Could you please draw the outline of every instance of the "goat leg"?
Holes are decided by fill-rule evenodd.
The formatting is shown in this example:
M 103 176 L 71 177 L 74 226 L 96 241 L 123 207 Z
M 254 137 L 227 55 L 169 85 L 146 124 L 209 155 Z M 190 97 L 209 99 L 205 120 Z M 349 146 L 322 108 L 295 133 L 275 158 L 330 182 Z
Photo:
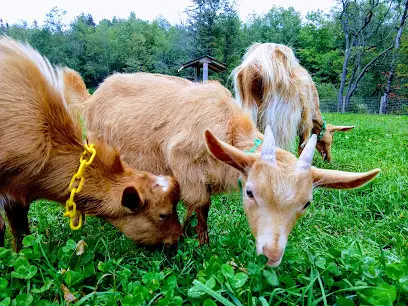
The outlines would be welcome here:
M 5 232 L 6 226 L 3 218 L 0 213 L 0 247 L 4 247 Z
M 194 210 L 192 207 L 188 206 L 187 207 L 187 212 L 184 219 L 183 226 L 183 232 L 184 236 L 188 237 L 193 234 L 192 227 L 194 226 L 192 225 L 193 215 Z
M 193 212 L 195 211 L 198 223 L 195 227 L 195 233 L 197 234 L 200 245 L 207 244 L 209 243 L 208 228 L 207 223 L 210 201 L 204 205 L 200 206 L 199 208 L 195 208 L 192 206 L 187 205 L 188 208 L 183 227 L 183 231 L 185 236 L 190 236 L 193 226 L 192 225 L 193 216 Z
M 22 247 L 22 241 L 25 235 L 31 234 L 30 233 L 28 221 L 28 217 L 29 205 L 26 205 L 20 202 L 16 202 L 10 201 L 5 206 L 5 210 L 7 218 L 9 223 L 10 229 L 14 237 L 14 248 L 17 253 Z
M 196 233 L 198 234 L 198 238 L 200 243 L 200 245 L 209 244 L 208 227 L 207 223 L 210 204 L 208 202 L 207 204 L 202 206 L 196 211 L 197 213 L 197 217 L 198 223 L 196 227 Z
M 306 130 L 300 134 L 299 137 L 298 154 L 300 156 L 302 152 L 310 137 L 310 133 Z

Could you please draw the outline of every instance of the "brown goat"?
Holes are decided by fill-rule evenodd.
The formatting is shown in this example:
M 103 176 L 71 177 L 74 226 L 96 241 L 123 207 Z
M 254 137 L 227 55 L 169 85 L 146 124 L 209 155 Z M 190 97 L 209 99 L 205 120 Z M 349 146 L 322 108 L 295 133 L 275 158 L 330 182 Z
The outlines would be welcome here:
M 316 136 L 312 137 L 298 161 L 293 154 L 276 148 L 270 128 L 263 138 L 251 120 L 234 102 L 230 92 L 216 81 L 201 84 L 175 77 L 143 73 L 135 74 L 118 74 L 108 77 L 88 100 L 83 103 L 84 114 L 87 127 L 95 137 L 99 137 L 120 148 L 123 159 L 132 166 L 156 173 L 165 173 L 174 177 L 180 183 L 181 197 L 188 210 L 187 217 L 196 211 L 199 223 L 196 227 L 201 244 L 208 242 L 207 221 L 211 195 L 237 188 L 238 177 L 242 177 L 244 189 L 244 207 L 253 233 L 257 241 L 257 252 L 267 255 L 270 265 L 279 265 L 285 248 L 288 236 L 297 219 L 303 214 L 312 196 L 312 188 L 318 186 L 341 189 L 357 187 L 366 183 L 375 177 L 379 170 L 363 173 L 353 173 L 318 169 L 310 166 L 316 144 Z M 264 144 L 253 154 L 242 152 L 252 148 L 257 138 L 264 139 Z
M 4 37 L 0 41 L 0 206 L 3 206 L 15 241 L 15 249 L 20 249 L 23 235 L 29 233 L 28 218 L 27 216 L 30 204 L 33 200 L 44 198 L 59 202 L 65 202 L 69 195 L 68 185 L 72 177 L 78 170 L 80 156 L 84 149 L 80 125 L 70 114 L 65 98 L 63 70 L 53 68 L 47 60 L 29 46 Z M 134 170 L 121 161 L 118 152 L 102 141 L 96 141 L 95 146 L 97 154 L 93 162 L 85 171 L 85 184 L 83 189 L 75 198 L 79 212 L 97 216 L 113 224 L 128 237 L 138 243 L 143 244 L 175 243 L 181 233 L 181 226 L 177 218 L 176 207 L 179 197 L 179 187 L 174 179 Z M 0 214 L 0 245 L 4 245 L 5 224 Z
M 298 134 L 300 138 L 298 149 L 300 155 L 312 132 L 319 135 L 318 139 L 317 148 L 324 160 L 330 162 L 331 156 L 330 152 L 334 131 L 345 131 L 355 127 L 338 127 L 331 125 L 327 125 L 325 130 L 322 130 L 324 121 L 319 108 L 319 96 L 313 81 L 309 74 L 299 63 L 292 50 L 284 45 L 272 43 L 256 43 L 249 47 L 243 58 L 243 62 L 232 71 L 234 83 L 236 103 L 251 114 L 253 119 L 261 130 L 270 123 L 277 142 L 277 146 L 286 150 L 290 150 Z
M 312 89 L 312 99 L 315 106 L 314 109 L 316 110 L 312 120 L 313 122 L 312 134 L 319 135 L 317 143 L 316 148 L 321 155 L 324 161 L 331 162 L 331 148 L 333 141 L 335 132 L 343 131 L 342 132 L 350 130 L 354 128 L 354 126 L 337 126 L 329 124 L 326 124 L 320 111 L 319 95 L 315 85 L 312 81 L 310 85 Z M 308 137 L 306 134 L 301 134 L 299 143 L 298 152 L 300 156 L 303 148 L 302 144 L 307 142 Z M 304 72 L 307 73 L 306 69 Z

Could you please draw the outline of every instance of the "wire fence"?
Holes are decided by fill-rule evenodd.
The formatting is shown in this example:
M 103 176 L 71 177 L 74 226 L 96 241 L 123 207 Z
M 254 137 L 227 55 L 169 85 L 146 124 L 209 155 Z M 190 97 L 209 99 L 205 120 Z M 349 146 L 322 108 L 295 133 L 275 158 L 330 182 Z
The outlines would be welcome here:
M 367 98 L 357 97 L 352 97 L 347 105 L 343 101 L 342 105 L 338 105 L 337 99 L 320 99 L 320 110 L 323 112 L 339 112 L 367 114 L 383 114 L 404 115 L 408 115 L 408 99 L 389 99 L 389 100 L 386 106 L 383 102 L 382 98 L 378 97 Z

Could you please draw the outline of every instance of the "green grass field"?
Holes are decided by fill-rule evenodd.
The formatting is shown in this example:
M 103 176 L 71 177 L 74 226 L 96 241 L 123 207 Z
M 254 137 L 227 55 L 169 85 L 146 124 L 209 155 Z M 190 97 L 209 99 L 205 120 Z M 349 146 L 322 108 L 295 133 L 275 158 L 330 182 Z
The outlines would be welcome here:
M 281 266 L 275 269 L 265 266 L 265 257 L 255 255 L 255 243 L 248 226 L 239 193 L 214 196 L 209 218 L 210 246 L 198 247 L 196 239 L 186 239 L 173 251 L 150 251 L 136 246 L 110 225 L 98 219 L 87 217 L 85 226 L 77 232 L 70 231 L 61 206 L 40 200 L 30 208 L 31 235 L 25 238 L 23 251 L 17 254 L 7 248 L 0 248 L 0 305 L 39 305 L 66 304 L 70 301 L 76 305 L 310 305 L 408 305 L 408 117 L 387 116 L 324 114 L 327 121 L 334 124 L 357 126 L 353 131 L 335 134 L 332 164 L 328 165 L 316 153 L 314 164 L 319 167 L 352 171 L 367 171 L 378 167 L 382 169 L 380 176 L 362 189 L 343 191 L 317 189 L 314 193 L 314 200 L 307 212 L 299 221 L 291 234 Z M 75 245 L 82 238 L 87 244 L 83 255 L 76 255 Z M 10 247 L 11 237 L 8 233 L 6 246 Z

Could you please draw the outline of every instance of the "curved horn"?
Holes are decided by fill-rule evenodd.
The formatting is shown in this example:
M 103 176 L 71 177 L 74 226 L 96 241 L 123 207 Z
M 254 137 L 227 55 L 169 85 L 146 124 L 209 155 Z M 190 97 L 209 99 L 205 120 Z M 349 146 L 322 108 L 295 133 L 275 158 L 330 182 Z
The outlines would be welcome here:
M 317 135 L 313 134 L 307 143 L 298 160 L 296 165 L 296 169 L 300 171 L 304 171 L 309 169 L 311 166 L 317 141 Z
M 269 164 L 276 165 L 276 148 L 275 141 L 271 127 L 268 124 L 265 129 L 264 137 L 264 141 L 262 147 L 261 156 L 262 160 L 263 160 L 269 163 Z

